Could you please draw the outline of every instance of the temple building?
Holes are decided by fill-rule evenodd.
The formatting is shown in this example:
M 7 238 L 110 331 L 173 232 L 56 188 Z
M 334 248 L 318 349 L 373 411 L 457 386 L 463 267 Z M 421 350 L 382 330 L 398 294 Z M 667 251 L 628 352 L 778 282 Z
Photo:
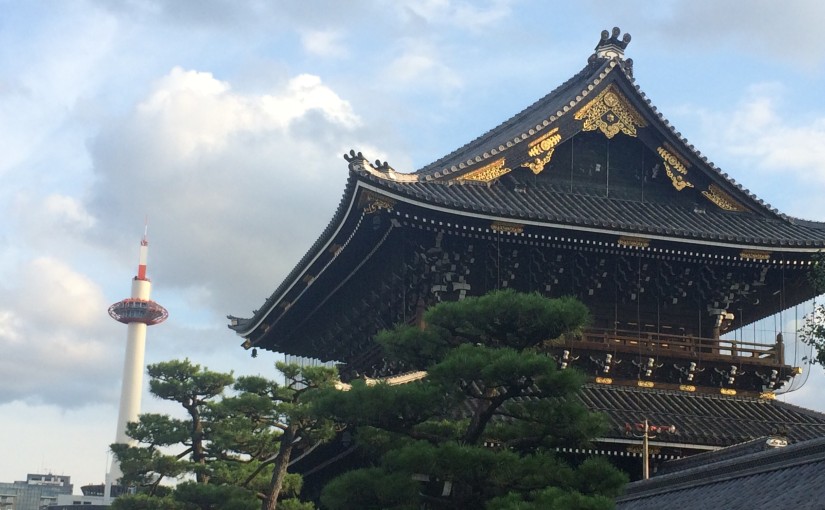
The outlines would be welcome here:
M 786 216 L 753 195 L 709 161 L 660 114 L 633 79 L 633 61 L 624 55 L 631 36 L 605 30 L 583 69 L 547 95 L 483 135 L 417 171 L 406 173 L 354 151 L 345 155 L 350 174 L 339 207 L 315 243 L 273 293 L 249 318 L 230 317 L 230 328 L 243 338 L 243 347 L 338 363 L 343 379 L 387 377 L 414 370 L 385 359 L 372 338 L 381 329 L 418 320 L 426 306 L 506 288 L 553 297 L 574 295 L 589 307 L 593 320 L 580 336 L 555 339 L 546 348 L 561 368 L 575 367 L 590 377 L 580 397 L 589 408 L 608 414 L 612 427 L 590 452 L 613 457 L 619 465 L 639 466 L 641 424 L 646 419 L 658 429 L 651 441 L 654 460 L 680 458 L 784 431 L 791 443 L 825 436 L 825 416 L 775 399 L 802 370 L 790 358 L 780 330 L 766 340 L 751 335 L 749 325 L 812 300 L 816 293 L 809 278 L 814 255 L 825 246 L 825 224 Z

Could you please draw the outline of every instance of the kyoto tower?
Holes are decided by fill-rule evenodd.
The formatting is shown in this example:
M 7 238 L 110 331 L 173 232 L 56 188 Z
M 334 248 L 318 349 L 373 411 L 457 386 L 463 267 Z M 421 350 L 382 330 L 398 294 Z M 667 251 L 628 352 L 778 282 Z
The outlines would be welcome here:
M 146 276 L 148 248 L 147 232 L 145 231 L 140 246 L 139 264 L 137 274 L 132 281 L 130 297 L 110 306 L 108 312 L 111 317 L 128 326 L 127 343 L 123 373 L 122 387 L 116 433 L 116 443 L 136 444 L 126 433 L 127 423 L 137 421 L 140 409 L 144 363 L 144 357 L 147 326 L 161 323 L 169 316 L 166 309 L 150 299 L 151 283 Z M 108 500 L 110 488 L 122 475 L 119 464 L 114 460 L 107 478 L 105 495 Z

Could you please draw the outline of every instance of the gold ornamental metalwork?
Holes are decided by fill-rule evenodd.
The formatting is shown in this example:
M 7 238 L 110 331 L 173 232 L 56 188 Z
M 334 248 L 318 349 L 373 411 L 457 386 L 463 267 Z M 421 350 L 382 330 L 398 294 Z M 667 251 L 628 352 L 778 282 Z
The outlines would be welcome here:
M 524 225 L 520 224 L 497 221 L 492 223 L 490 227 L 493 231 L 497 232 L 517 234 L 521 234 L 524 229 Z
M 679 388 L 681 391 L 690 392 L 694 392 L 696 391 L 696 387 L 692 385 L 680 385 Z
M 647 248 L 650 244 L 650 240 L 645 238 L 629 236 L 620 236 L 617 242 L 618 246 L 641 248 Z
M 393 206 L 393 202 L 386 200 L 376 200 L 369 203 L 364 209 L 365 214 L 371 214 L 376 212 L 380 210 L 390 210 Z
M 613 383 L 613 381 L 611 378 L 601 377 L 596 377 L 595 382 L 598 384 L 602 384 L 609 385 Z
M 656 149 L 664 163 L 666 173 L 671 180 L 673 187 L 680 191 L 687 187 L 693 188 L 695 186 L 685 179 L 687 175 L 689 165 L 668 146 L 661 146 Z
M 776 394 L 770 391 L 768 391 L 760 393 L 759 398 L 765 400 L 775 400 L 776 398 Z
M 733 389 L 723 388 L 719 390 L 722 395 L 734 396 L 738 393 Z
M 615 86 L 611 84 L 583 107 L 573 116 L 577 120 L 583 120 L 582 131 L 590 131 L 599 130 L 610 140 L 620 132 L 632 137 L 637 137 L 637 128 L 646 127 L 647 123 L 639 113 L 619 91 Z
M 650 381 L 637 381 L 637 385 L 640 387 L 647 388 L 652 388 L 655 386 L 654 382 Z
M 707 190 L 701 192 L 703 196 L 715 204 L 722 209 L 728 211 L 741 212 L 746 210 L 745 207 L 740 204 L 714 184 L 710 184 Z
M 631 445 L 626 448 L 627 453 L 635 454 L 640 456 L 644 454 L 644 450 L 642 446 Z M 661 447 L 648 447 L 648 454 L 653 455 L 657 455 L 661 453 Z
M 512 170 L 505 166 L 505 158 L 501 158 L 459 177 L 457 181 L 466 181 L 483 182 L 488 183 L 510 172 Z
M 361 204 L 366 215 L 367 214 L 372 214 L 380 210 L 391 210 L 395 204 L 394 200 L 370 191 L 365 191 L 361 198 Z
M 764 261 L 769 260 L 771 256 L 771 252 L 766 251 L 754 250 L 744 250 L 740 252 L 739 257 L 743 259 L 757 260 Z
M 546 164 L 550 162 L 556 146 L 561 140 L 561 136 L 558 132 L 558 128 L 554 128 L 549 132 L 533 141 L 528 144 L 528 155 L 534 159 L 527 161 L 522 165 L 528 168 L 536 175 L 542 172 Z

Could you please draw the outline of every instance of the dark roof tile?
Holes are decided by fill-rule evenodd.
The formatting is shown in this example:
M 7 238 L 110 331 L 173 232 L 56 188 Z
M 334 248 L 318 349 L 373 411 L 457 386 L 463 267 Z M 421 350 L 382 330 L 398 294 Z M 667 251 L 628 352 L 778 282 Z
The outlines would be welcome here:
M 765 437 L 749 443 L 665 464 L 666 474 L 630 484 L 626 489 L 626 494 L 617 499 L 616 510 L 659 510 L 663 508 L 706 508 L 759 510 L 789 507 L 806 510 L 822 509 L 825 498 L 825 436 L 782 448 L 763 450 Z M 667 465 L 672 463 L 674 471 Z
M 779 425 L 787 428 L 789 439 L 794 442 L 825 436 L 825 414 L 786 404 L 781 402 L 741 396 L 733 397 L 664 390 L 598 385 L 585 385 L 580 398 L 590 410 L 606 412 L 612 426 L 606 437 L 618 439 L 627 437 L 624 432 L 626 424 L 638 423 L 646 418 L 652 423 L 658 425 L 675 425 L 677 430 L 674 436 L 665 440 L 690 445 L 728 446 L 771 434 Z

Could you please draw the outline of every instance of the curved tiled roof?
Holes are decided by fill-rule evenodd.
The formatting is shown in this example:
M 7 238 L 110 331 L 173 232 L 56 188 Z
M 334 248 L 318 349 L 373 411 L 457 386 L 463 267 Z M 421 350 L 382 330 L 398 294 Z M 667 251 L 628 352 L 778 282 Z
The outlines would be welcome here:
M 495 215 L 515 221 L 533 221 L 558 225 L 617 230 L 621 232 L 689 239 L 765 246 L 813 248 L 825 247 L 825 224 L 779 218 L 767 218 L 750 213 L 733 213 L 707 208 L 697 212 L 692 204 L 673 202 L 643 202 L 569 193 L 546 187 L 535 187 L 518 191 L 498 183 L 492 185 L 460 184 L 433 182 L 400 183 L 384 180 L 362 171 L 361 178 L 381 186 L 389 191 L 419 202 L 445 207 L 461 212 Z

